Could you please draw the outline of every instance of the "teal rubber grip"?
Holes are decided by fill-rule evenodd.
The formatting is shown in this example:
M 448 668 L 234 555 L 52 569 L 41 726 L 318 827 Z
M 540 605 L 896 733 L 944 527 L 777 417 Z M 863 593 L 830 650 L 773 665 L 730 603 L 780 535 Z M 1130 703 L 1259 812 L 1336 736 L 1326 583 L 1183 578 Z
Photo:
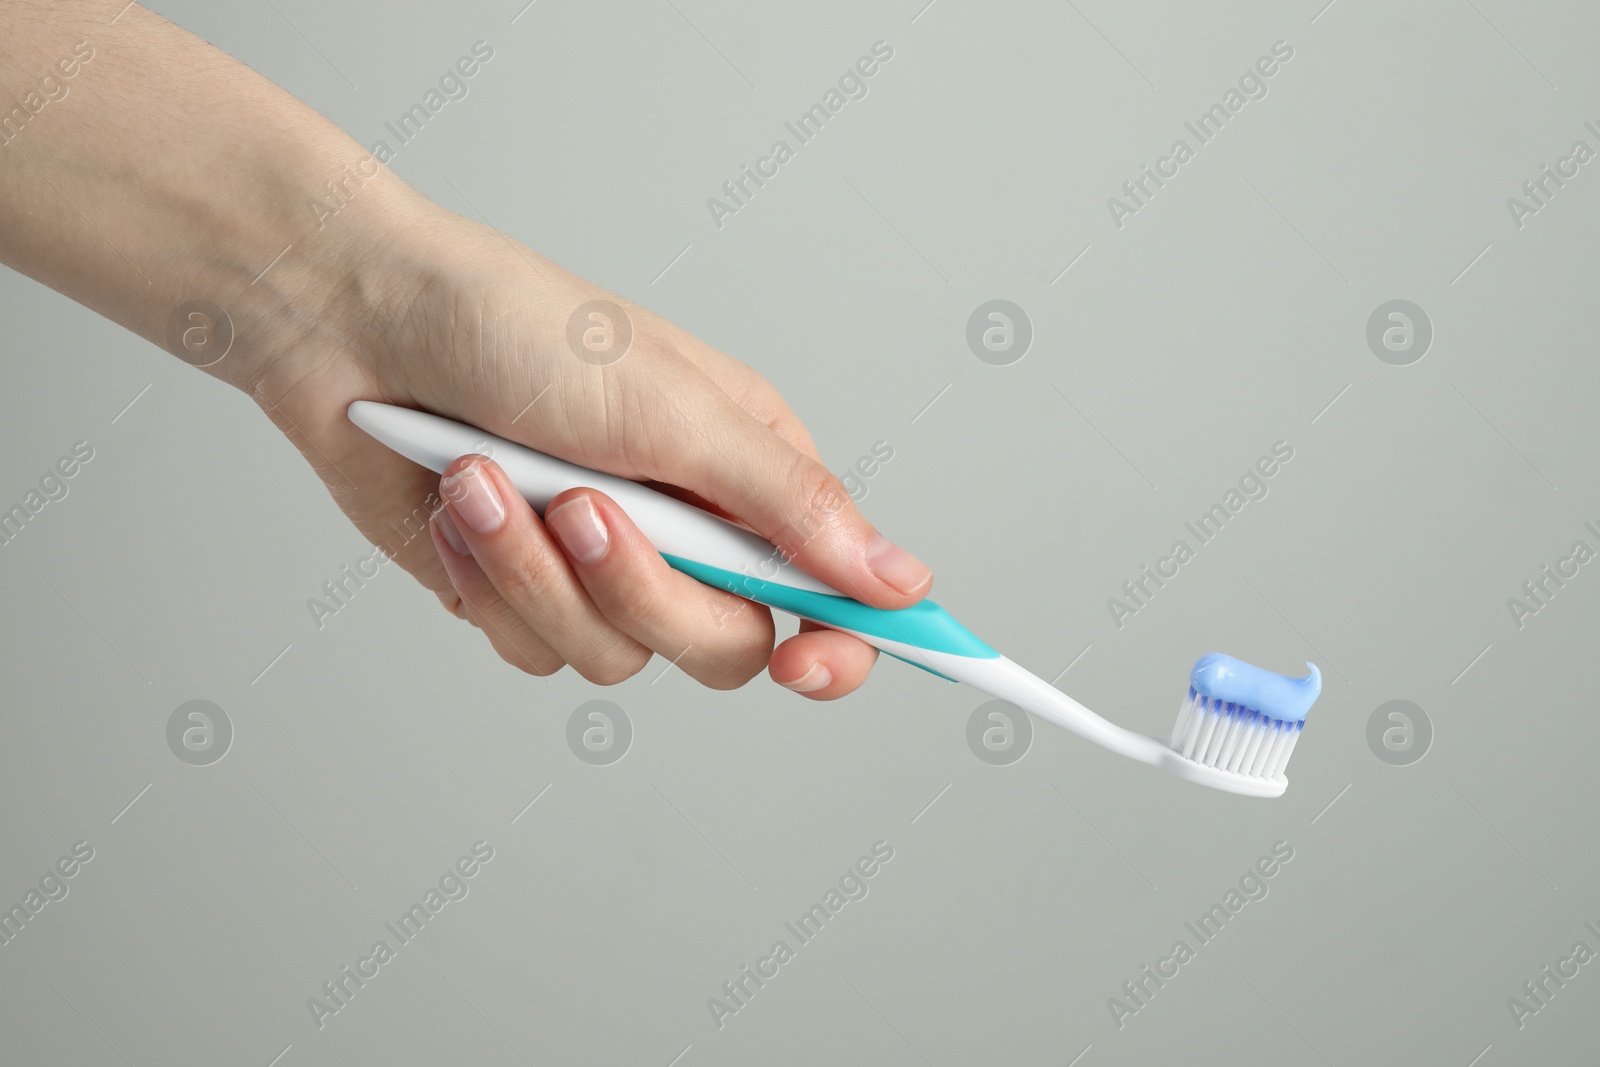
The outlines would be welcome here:
M 979 659 L 998 658 L 1000 654 L 974 635 L 937 603 L 925 600 L 905 609 L 878 609 L 841 595 L 830 595 L 799 589 L 664 553 L 669 566 L 703 583 L 822 624 L 937 652 Z M 948 677 L 904 656 L 895 657 L 942 677 Z

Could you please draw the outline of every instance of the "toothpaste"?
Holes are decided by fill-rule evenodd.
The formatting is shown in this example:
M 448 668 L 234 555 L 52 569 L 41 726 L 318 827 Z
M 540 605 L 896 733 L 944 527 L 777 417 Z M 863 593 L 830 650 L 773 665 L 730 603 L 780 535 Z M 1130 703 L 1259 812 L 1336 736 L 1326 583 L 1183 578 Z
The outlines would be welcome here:
M 1321 692 L 1321 676 L 1317 666 L 1307 662 L 1310 673 L 1306 678 L 1291 678 L 1268 671 L 1225 654 L 1211 653 L 1199 658 L 1191 672 L 1191 688 L 1197 695 L 1255 710 L 1270 718 L 1291 722 L 1302 721 Z

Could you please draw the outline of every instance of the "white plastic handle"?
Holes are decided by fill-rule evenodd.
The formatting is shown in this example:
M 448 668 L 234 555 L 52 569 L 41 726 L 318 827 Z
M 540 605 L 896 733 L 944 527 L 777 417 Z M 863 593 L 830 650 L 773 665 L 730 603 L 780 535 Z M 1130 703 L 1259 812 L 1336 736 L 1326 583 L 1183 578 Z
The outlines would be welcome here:
M 761 537 L 726 520 L 641 484 L 569 463 L 470 426 L 429 413 L 370 401 L 355 401 L 347 413 L 353 423 L 392 450 L 440 474 L 451 462 L 463 455 L 484 454 L 498 463 L 524 498 L 541 514 L 554 496 L 577 486 L 601 490 L 618 503 L 659 552 L 797 589 L 837 596 L 843 595 L 785 560 L 778 549 Z

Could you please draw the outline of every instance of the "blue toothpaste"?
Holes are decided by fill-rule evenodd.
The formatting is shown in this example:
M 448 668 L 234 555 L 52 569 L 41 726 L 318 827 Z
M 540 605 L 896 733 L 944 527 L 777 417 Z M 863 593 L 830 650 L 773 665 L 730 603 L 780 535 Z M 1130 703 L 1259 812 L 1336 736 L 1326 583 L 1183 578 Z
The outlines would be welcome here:
M 1307 663 L 1310 673 L 1306 678 L 1293 678 L 1273 673 L 1222 653 L 1211 653 L 1199 658 L 1191 672 L 1191 688 L 1196 694 L 1222 702 L 1253 709 L 1270 718 L 1290 722 L 1301 722 L 1321 692 L 1321 674 L 1315 664 Z

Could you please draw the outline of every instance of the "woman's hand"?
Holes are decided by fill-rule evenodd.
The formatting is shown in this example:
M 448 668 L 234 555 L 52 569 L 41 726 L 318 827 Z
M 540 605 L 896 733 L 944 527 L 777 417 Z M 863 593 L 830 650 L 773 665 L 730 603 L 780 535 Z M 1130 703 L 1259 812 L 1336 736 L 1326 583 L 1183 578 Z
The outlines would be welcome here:
M 654 315 L 577 278 L 491 230 L 413 197 L 396 197 L 385 207 L 396 241 L 382 254 L 395 268 L 365 288 L 376 292 L 341 345 L 284 352 L 255 377 L 253 395 L 302 450 L 356 526 L 437 595 L 447 609 L 478 626 L 504 660 L 532 674 L 547 675 L 569 663 L 588 680 L 609 685 L 634 675 L 657 653 L 708 687 L 736 688 L 768 665 L 773 679 L 813 698 L 841 697 L 863 683 L 877 650 L 840 632 L 809 625 L 775 650 L 770 611 L 672 570 L 617 505 L 596 489 L 574 489 L 554 499 L 541 522 L 490 457 L 463 456 L 439 478 L 383 447 L 347 421 L 344 410 L 353 399 L 372 399 L 432 411 L 590 468 L 671 487 L 758 532 L 815 577 L 858 599 L 883 608 L 906 607 L 926 595 L 933 577 L 925 566 L 875 532 L 821 461 L 802 423 L 761 376 Z
M 739 686 L 769 662 L 773 678 L 816 699 L 838 697 L 862 684 L 877 652 L 840 632 L 810 627 L 774 651 L 769 611 L 671 571 L 614 503 L 591 489 L 562 494 L 541 521 L 485 457 L 462 459 L 440 480 L 366 436 L 345 418 L 348 403 L 363 398 L 428 409 L 599 471 L 671 485 L 773 540 L 805 570 L 852 597 L 885 609 L 912 605 L 932 584 L 928 568 L 875 533 L 820 461 L 803 426 L 762 377 L 655 316 L 572 276 L 492 230 L 430 204 L 328 121 L 242 65 L 145 9 L 114 0 L 0 0 L 0 72 L 45 79 L 51 102 L 0 133 L 0 259 L 248 392 L 294 441 L 362 532 L 485 634 L 507 662 L 542 675 L 569 663 L 587 678 L 607 684 L 635 674 L 655 652 L 711 687 Z M 206 324 L 226 327 L 220 359 Z M 597 299 L 610 305 L 593 321 L 582 306 Z

